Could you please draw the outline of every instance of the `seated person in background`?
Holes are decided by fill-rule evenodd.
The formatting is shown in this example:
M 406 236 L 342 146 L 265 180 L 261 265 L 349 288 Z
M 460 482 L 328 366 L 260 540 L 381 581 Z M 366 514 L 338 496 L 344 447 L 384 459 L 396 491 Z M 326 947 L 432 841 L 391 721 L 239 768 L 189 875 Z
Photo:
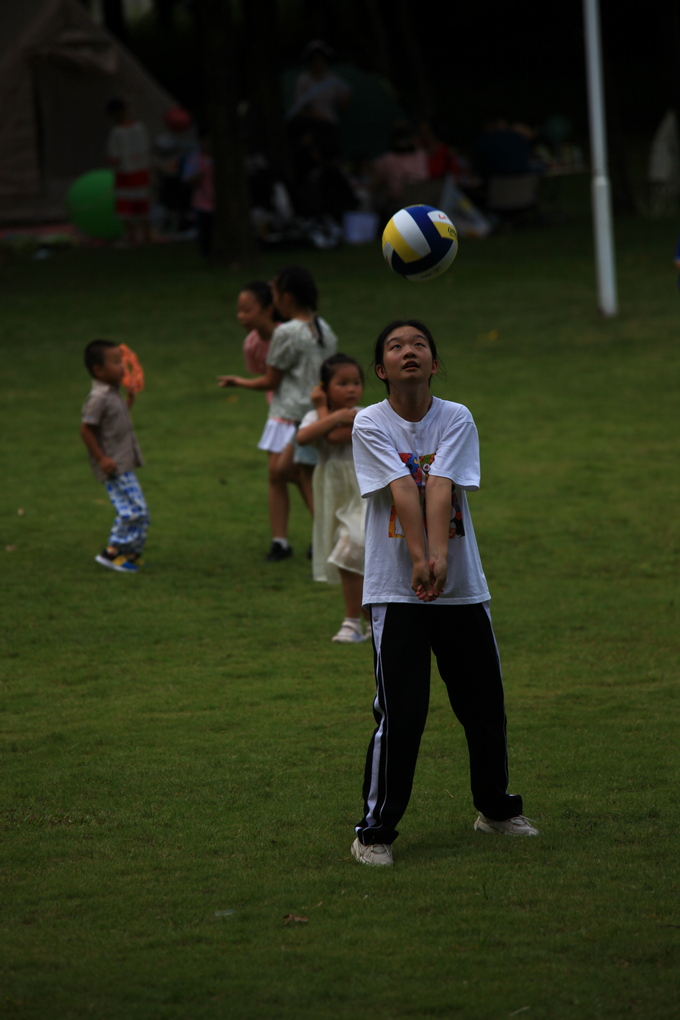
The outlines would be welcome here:
M 476 201 L 485 208 L 490 179 L 496 177 L 524 176 L 530 174 L 541 174 L 545 165 L 539 160 L 533 159 L 533 146 L 536 135 L 532 128 L 520 122 L 509 123 L 504 117 L 495 117 L 486 123 L 484 133 L 475 144 L 472 155 L 473 168 L 480 180 L 479 190 L 473 193 Z
M 532 151 L 533 133 L 531 129 L 519 123 L 510 124 L 504 117 L 494 117 L 486 123 L 484 133 L 475 144 L 473 152 L 473 164 L 476 171 L 484 181 L 493 176 L 517 175 L 532 172 Z
M 454 148 L 446 144 L 442 139 L 443 132 L 432 122 L 424 120 L 419 123 L 418 134 L 419 144 L 427 153 L 428 170 L 430 178 L 439 179 L 451 174 L 457 183 L 466 172 L 466 161 L 462 160 Z
M 471 174 L 468 162 L 443 141 L 433 124 L 424 120 L 419 124 L 419 137 L 421 144 L 427 155 L 427 162 L 430 179 L 430 187 L 428 195 L 423 191 L 421 200 L 442 210 L 448 215 L 454 224 L 460 237 L 486 237 L 491 231 L 491 223 L 471 201 L 467 192 L 479 183 Z
M 411 128 L 405 122 L 398 122 L 394 127 L 391 138 L 390 150 L 374 162 L 372 179 L 369 186 L 374 193 L 376 210 L 385 222 L 404 204 L 404 197 L 407 186 L 428 181 L 430 177 L 427 152 L 421 145 Z

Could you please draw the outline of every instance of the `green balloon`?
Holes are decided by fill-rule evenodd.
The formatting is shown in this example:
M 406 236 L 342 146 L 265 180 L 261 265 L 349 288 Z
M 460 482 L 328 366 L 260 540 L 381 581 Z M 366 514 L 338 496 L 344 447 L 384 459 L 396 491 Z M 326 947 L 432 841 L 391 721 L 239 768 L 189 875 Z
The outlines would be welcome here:
M 90 237 L 105 240 L 115 240 L 123 235 L 123 225 L 115 215 L 114 176 L 112 170 L 102 169 L 85 173 L 72 184 L 67 194 L 66 203 L 69 217 L 76 227 Z

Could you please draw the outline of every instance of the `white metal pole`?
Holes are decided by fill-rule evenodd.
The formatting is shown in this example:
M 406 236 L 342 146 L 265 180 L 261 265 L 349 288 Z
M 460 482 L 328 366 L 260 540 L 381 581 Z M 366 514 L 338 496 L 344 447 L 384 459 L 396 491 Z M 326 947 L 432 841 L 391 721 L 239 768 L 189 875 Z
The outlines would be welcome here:
M 591 148 L 592 172 L 591 187 L 599 308 L 603 315 L 612 316 L 618 313 L 610 184 L 607 167 L 606 136 L 600 33 L 599 0 L 583 0 Z

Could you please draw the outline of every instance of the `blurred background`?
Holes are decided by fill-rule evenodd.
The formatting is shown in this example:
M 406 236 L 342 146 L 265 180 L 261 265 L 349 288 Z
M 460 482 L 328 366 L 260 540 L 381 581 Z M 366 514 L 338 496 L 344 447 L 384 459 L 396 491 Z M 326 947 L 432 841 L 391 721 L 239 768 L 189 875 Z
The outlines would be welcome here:
M 559 178 L 588 172 L 588 132 L 582 8 L 578 3 L 466 4 L 442 0 L 85 0 L 23 0 L 0 11 L 0 226 L 67 220 L 88 237 L 106 239 L 107 229 L 79 215 L 78 196 L 68 205 L 69 191 L 82 174 L 111 167 L 109 104 L 113 98 L 126 102 L 131 122 L 143 123 L 148 135 L 152 232 L 166 238 L 196 232 L 195 190 L 208 173 L 213 197 L 198 197 L 214 220 L 208 255 L 234 257 L 258 244 L 297 240 L 331 248 L 352 233 L 372 239 L 392 212 L 408 202 L 425 201 L 446 208 L 462 234 L 483 235 L 530 218 L 539 210 L 544 221 L 561 217 Z M 680 61 L 680 5 L 651 0 L 641 9 L 624 11 L 614 0 L 600 0 L 610 174 L 615 215 L 674 215 L 677 210 L 678 170 L 677 96 Z

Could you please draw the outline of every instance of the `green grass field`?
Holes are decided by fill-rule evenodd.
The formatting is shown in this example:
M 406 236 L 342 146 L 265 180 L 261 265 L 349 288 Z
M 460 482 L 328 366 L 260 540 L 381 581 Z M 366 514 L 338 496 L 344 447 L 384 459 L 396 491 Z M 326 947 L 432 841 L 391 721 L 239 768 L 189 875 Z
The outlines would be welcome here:
M 2 878 L 0 1014 L 9 1018 L 191 1020 L 349 1017 L 568 1020 L 677 1017 L 679 996 L 677 673 L 679 524 L 678 301 L 672 264 L 676 227 L 669 221 L 616 224 L 621 315 L 605 322 L 597 314 L 589 220 L 581 215 L 563 224 L 463 244 L 456 264 L 441 281 L 410 286 L 387 272 L 377 247 L 269 254 L 240 272 L 203 269 L 191 245 L 147 251 L 78 250 L 40 262 L 8 256 L 0 272 L 3 364 L 2 571 Z M 216 389 L 217 373 L 243 370 L 234 305 L 240 282 L 290 261 L 305 261 L 319 280 L 322 312 L 340 336 L 340 348 L 369 364 L 374 335 L 392 316 L 423 316 L 441 345 L 446 372 L 434 391 L 471 407 L 481 436 L 483 486 L 470 502 L 487 577 L 506 680 L 512 791 L 521 792 L 541 838 L 509 839 L 475 833 L 463 735 L 436 681 L 411 804 L 401 826 L 393 870 L 359 867 L 349 856 L 372 717 L 371 649 L 330 644 L 342 614 L 339 591 L 313 584 L 304 555 L 310 528 L 298 499 L 292 509 L 293 561 L 263 564 L 268 540 L 265 457 L 255 449 L 266 413 L 262 395 Z M 89 383 L 80 358 L 87 340 L 99 335 L 129 343 L 144 363 L 148 384 L 133 413 L 148 466 L 140 474 L 153 516 L 144 572 L 135 578 L 104 571 L 93 562 L 113 518 L 105 493 L 92 479 L 77 429 Z M 367 384 L 365 404 L 383 398 L 378 384 Z

